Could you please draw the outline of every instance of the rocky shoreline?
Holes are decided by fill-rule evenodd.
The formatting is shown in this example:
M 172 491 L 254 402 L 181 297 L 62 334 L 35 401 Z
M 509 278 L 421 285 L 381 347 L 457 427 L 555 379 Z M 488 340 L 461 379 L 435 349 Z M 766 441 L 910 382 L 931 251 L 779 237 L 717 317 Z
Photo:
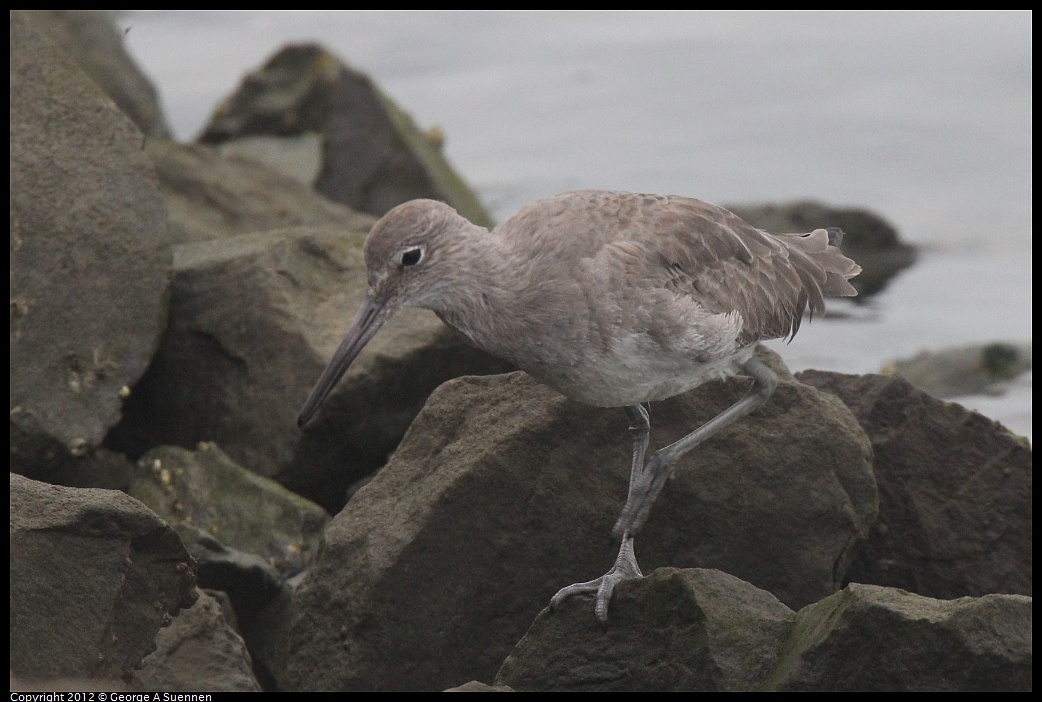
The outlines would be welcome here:
M 415 196 L 444 199 L 475 221 L 492 221 L 440 152 L 437 134 L 423 132 L 368 79 L 319 46 L 282 48 L 222 105 L 197 145 L 171 142 L 154 91 L 123 51 L 118 31 L 102 12 L 11 12 L 11 689 L 242 690 L 448 689 L 585 690 L 1031 690 L 1031 445 L 999 424 L 893 376 L 787 371 L 777 355 L 759 350 L 782 380 L 770 405 L 685 459 L 657 505 L 636 547 L 649 578 L 620 587 L 605 633 L 584 597 L 545 610 L 557 587 L 601 573 L 614 558 L 609 532 L 626 485 L 629 450 L 623 413 L 575 404 L 468 345 L 425 310 L 398 316 L 370 345 L 304 432 L 295 415 L 365 291 L 361 246 L 375 215 Z M 866 271 L 861 294 L 870 295 L 915 258 L 890 225 L 874 213 L 804 203 L 733 208 L 759 227 L 818 226 L 839 218 Z M 742 395 L 746 381 L 736 377 L 654 405 L 652 445 L 663 445 Z M 983 371 L 974 389 L 1030 367 L 1030 349 L 988 348 L 942 361 Z M 964 369 L 946 387 L 966 385 Z

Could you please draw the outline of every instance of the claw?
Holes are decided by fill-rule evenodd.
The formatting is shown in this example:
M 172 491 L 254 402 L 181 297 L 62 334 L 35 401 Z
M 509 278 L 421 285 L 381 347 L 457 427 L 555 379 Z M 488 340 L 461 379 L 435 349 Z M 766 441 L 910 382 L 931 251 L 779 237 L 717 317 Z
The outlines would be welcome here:
M 605 630 L 607 629 L 607 618 L 609 601 L 617 584 L 644 577 L 635 559 L 632 537 L 626 534 L 623 538 L 619 553 L 614 565 L 607 573 L 596 579 L 567 586 L 558 591 L 551 600 L 550 607 L 556 610 L 565 599 L 578 594 L 595 593 L 595 614 Z

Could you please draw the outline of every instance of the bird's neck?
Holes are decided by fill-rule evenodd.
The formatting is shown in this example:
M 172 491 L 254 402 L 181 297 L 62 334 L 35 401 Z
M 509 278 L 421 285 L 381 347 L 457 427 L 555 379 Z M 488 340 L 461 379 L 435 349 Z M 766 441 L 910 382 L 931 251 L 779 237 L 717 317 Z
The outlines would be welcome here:
M 499 346 L 504 339 L 510 338 L 509 327 L 510 321 L 505 311 L 511 309 L 511 300 L 517 300 L 524 289 L 527 278 L 524 269 L 518 266 L 513 250 L 498 234 L 473 225 L 466 233 L 465 245 L 460 247 L 456 255 L 451 278 L 442 282 L 442 289 L 437 301 L 431 307 L 447 324 L 463 334 L 475 345 L 491 353 L 502 356 Z

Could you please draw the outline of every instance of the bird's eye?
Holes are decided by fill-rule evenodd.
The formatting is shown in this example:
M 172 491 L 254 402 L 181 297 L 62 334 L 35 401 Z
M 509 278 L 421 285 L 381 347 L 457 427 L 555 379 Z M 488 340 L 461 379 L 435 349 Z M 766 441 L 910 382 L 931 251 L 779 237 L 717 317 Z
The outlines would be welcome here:
M 405 268 L 413 266 L 420 262 L 423 256 L 423 249 L 420 247 L 414 247 L 406 250 L 402 253 L 401 260 L 401 267 Z

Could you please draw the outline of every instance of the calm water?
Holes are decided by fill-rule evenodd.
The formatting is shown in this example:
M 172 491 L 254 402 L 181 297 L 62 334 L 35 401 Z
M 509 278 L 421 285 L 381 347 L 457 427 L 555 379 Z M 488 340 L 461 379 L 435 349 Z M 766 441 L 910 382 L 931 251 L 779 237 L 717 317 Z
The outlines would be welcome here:
M 268 12 L 135 11 L 121 15 L 129 49 L 160 89 L 170 124 L 180 139 L 194 139 L 219 99 L 232 92 L 244 75 L 287 42 L 318 41 L 373 77 L 422 126 L 439 125 L 447 135 L 446 153 L 499 218 L 542 196 L 577 188 L 612 188 L 685 194 L 724 204 L 809 198 L 872 209 L 892 221 L 907 240 L 925 248 L 921 261 L 866 306 L 835 305 L 842 318 L 804 325 L 792 345 L 774 344 L 794 369 L 812 367 L 849 372 L 876 372 L 887 359 L 960 344 L 1031 340 L 1032 94 L 1031 12 L 974 13 L 496 12 Z M 1028 373 L 1001 398 L 966 398 L 963 402 L 1031 436 L 1031 377 Z

